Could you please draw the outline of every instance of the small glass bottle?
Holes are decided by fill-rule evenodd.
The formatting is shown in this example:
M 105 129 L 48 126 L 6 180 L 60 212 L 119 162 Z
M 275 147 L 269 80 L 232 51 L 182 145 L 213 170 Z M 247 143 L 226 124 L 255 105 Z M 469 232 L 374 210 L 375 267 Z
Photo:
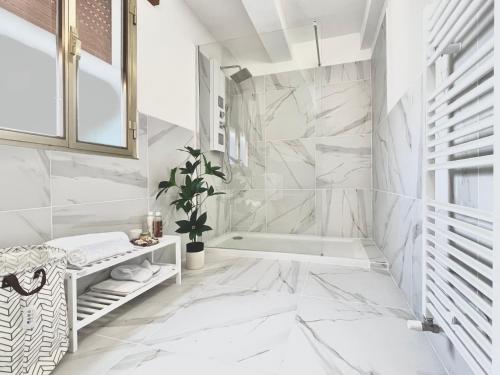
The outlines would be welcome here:
M 154 236 L 153 226 L 154 218 L 154 213 L 153 211 L 149 211 L 147 216 L 146 218 L 147 230 L 151 236 Z
M 152 235 L 156 238 L 161 238 L 163 235 L 163 221 L 162 217 L 161 212 L 157 211 L 159 212 L 155 212 L 153 222 L 153 231 Z

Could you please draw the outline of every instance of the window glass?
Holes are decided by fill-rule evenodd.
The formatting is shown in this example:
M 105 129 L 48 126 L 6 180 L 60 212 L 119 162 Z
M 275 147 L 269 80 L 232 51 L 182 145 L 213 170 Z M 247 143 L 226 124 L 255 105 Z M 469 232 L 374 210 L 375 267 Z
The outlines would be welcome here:
M 64 128 L 61 115 L 62 111 L 62 93 L 58 71 L 57 13 L 58 5 L 57 0 L 0 0 L 0 49 L 1 53 L 0 64 L 0 129 L 56 137 L 64 137 Z
M 122 0 L 77 0 L 77 24 L 82 50 L 79 64 L 77 82 L 77 101 L 78 105 L 77 126 L 77 141 L 122 147 L 127 147 L 127 128 L 124 120 L 126 99 L 123 94 L 122 78 L 123 74 L 123 52 L 122 29 L 123 9 Z

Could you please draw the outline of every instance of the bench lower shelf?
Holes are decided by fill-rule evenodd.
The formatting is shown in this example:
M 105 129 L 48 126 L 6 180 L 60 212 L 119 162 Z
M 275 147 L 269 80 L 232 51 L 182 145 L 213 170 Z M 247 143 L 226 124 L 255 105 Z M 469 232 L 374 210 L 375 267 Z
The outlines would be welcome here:
M 106 292 L 89 291 L 81 295 L 77 298 L 77 318 L 76 329 L 79 330 L 105 315 L 111 311 L 140 295 L 148 290 L 178 274 L 178 272 L 175 265 L 170 265 L 162 265 L 160 270 L 151 280 L 135 291 L 124 296 L 114 294 Z

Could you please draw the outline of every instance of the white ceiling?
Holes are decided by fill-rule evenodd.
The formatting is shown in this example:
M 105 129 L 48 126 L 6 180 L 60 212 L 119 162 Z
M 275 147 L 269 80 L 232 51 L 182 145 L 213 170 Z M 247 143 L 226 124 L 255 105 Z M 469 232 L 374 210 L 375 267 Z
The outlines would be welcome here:
M 238 38 L 255 34 L 256 31 L 241 1 L 242 0 L 184 0 L 192 11 L 217 41 L 221 41 Z
M 378 23 L 379 14 L 375 11 L 382 7 L 378 4 L 383 4 L 385 0 L 183 0 L 217 41 L 221 43 L 236 60 L 249 60 L 273 63 L 280 63 L 290 60 L 293 43 L 314 43 L 313 21 L 317 21 L 320 39 L 334 38 L 350 34 L 360 34 L 361 45 L 354 47 L 359 49 L 363 43 L 363 50 L 373 37 L 373 25 Z
M 325 38 L 360 32 L 362 25 L 366 4 L 370 0 L 265 0 L 262 6 L 263 10 L 268 6 L 267 2 L 274 2 L 277 7 L 281 7 L 282 15 L 281 29 L 308 26 L 312 26 L 313 21 L 317 19 L 321 32 L 321 36 Z M 190 8 L 218 41 L 242 37 L 257 33 L 256 29 L 243 4 L 242 0 L 184 0 Z M 266 31 L 276 31 L 277 29 Z
M 281 5 L 286 23 L 287 27 L 292 28 L 312 25 L 313 21 L 317 20 L 320 29 L 322 38 L 334 37 L 348 34 L 360 32 L 366 7 L 367 0 L 281 0 Z

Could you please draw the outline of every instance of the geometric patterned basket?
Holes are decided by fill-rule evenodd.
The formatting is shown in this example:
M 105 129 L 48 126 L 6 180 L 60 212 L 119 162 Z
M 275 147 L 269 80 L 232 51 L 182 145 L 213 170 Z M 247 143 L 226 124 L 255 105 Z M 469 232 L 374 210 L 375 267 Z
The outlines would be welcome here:
M 68 332 L 67 309 L 64 288 L 64 282 L 67 260 L 65 251 L 43 245 L 37 246 L 15 247 L 0 250 L 0 375 L 49 375 L 68 350 Z

